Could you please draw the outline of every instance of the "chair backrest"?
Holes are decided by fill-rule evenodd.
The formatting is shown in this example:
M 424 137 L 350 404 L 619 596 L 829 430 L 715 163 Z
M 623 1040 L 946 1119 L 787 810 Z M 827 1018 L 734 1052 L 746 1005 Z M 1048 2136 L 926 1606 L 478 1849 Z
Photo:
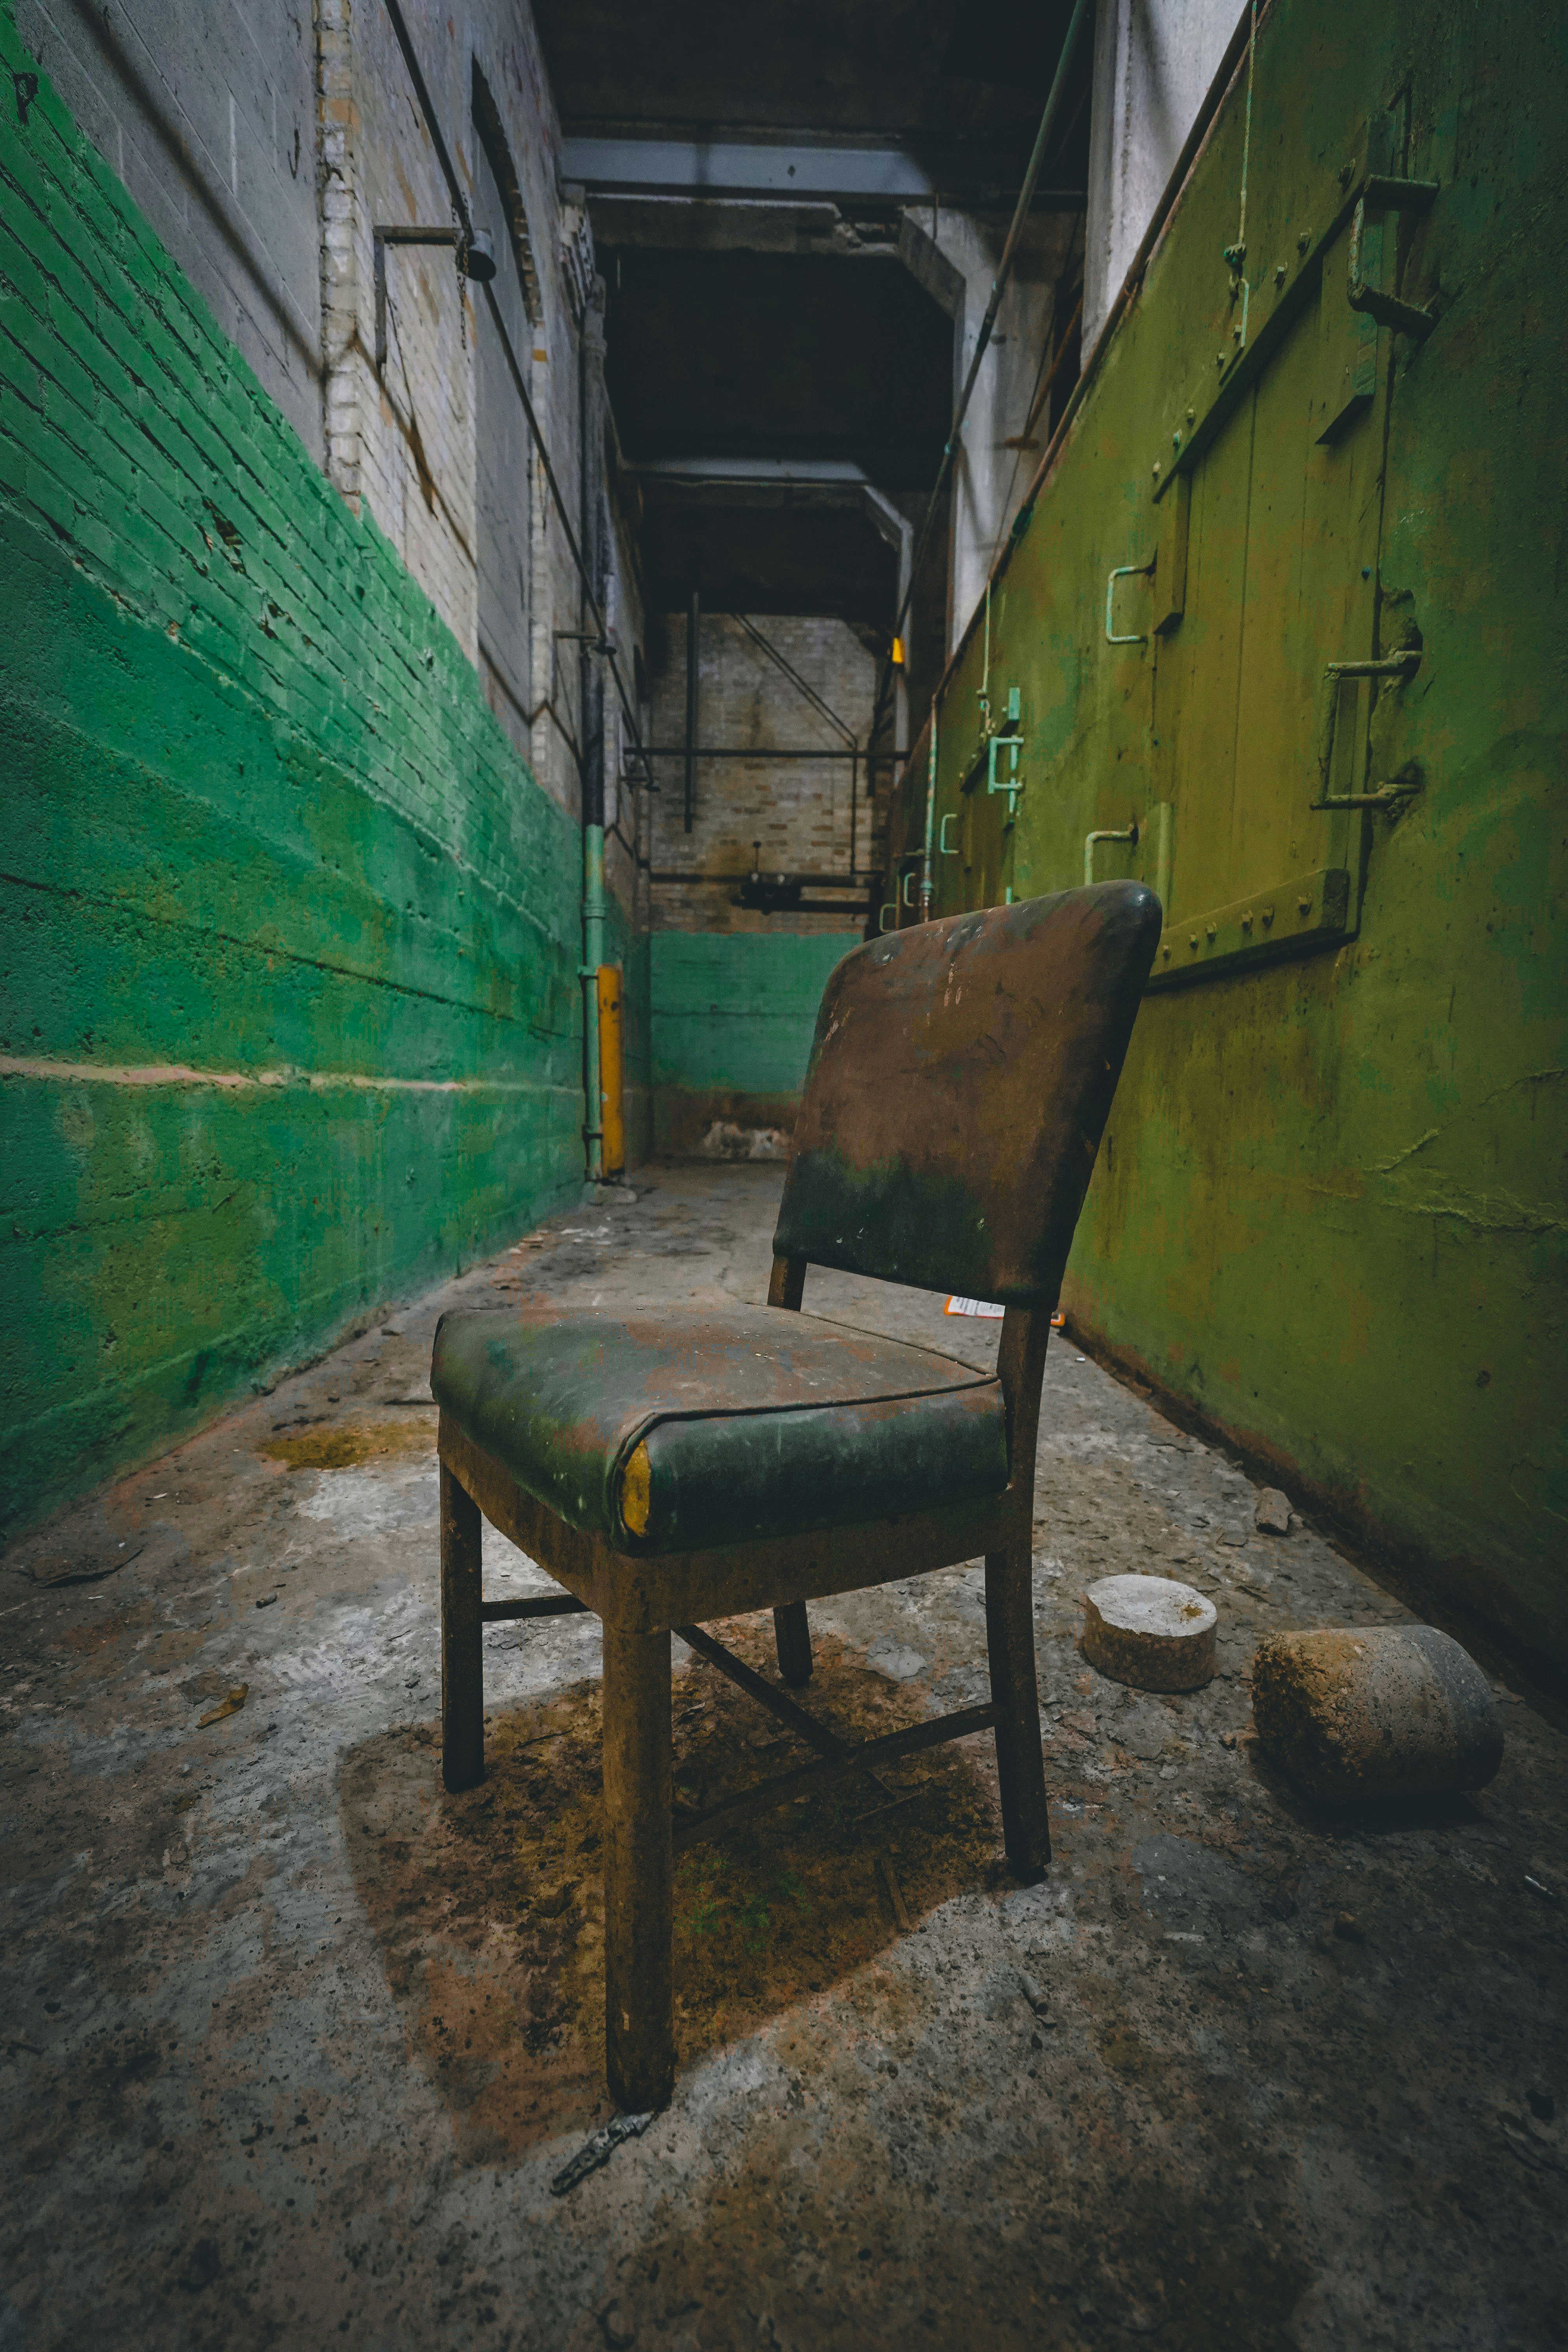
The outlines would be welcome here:
M 773 1244 L 775 1254 L 921 1288 L 958 1292 L 1012 1306 L 1053 1305 L 1162 927 L 1160 900 L 1142 884 L 1110 883 L 912 928 L 867 943 L 837 965 L 825 990 Z

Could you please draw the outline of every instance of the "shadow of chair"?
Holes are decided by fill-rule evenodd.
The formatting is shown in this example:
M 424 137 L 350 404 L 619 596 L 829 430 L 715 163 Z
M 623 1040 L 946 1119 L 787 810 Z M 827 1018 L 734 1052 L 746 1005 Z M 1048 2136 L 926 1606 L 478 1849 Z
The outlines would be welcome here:
M 1050 1315 L 1160 931 L 1160 902 L 1142 885 L 1111 883 L 893 933 L 850 952 L 826 988 L 783 1192 L 767 1307 L 618 1313 L 494 1310 L 450 1313 L 437 1331 L 431 1384 L 440 1409 L 443 1772 L 448 1790 L 483 1778 L 482 1625 L 587 1608 L 602 1618 L 607 2071 L 610 2092 L 629 2111 L 662 2105 L 674 2084 L 671 1916 L 674 1853 L 719 1828 L 838 1779 L 986 1728 L 994 1732 L 1005 1859 L 1020 1880 L 1038 1878 L 1050 1856 L 1035 1666 L 1031 1560 L 1037 1429 Z M 704 1622 L 772 1606 L 782 1679 L 798 1688 L 811 1677 L 808 1601 L 984 1557 L 991 1701 L 851 1746 L 705 1633 Z M 818 1759 L 696 1815 L 671 1811 L 670 1634 L 674 1633 L 808 1740 Z M 811 1264 L 1005 1306 L 995 1373 L 798 1314 Z M 480 1580 L 482 1517 L 546 1570 L 564 1590 L 525 1601 L 485 1602 Z

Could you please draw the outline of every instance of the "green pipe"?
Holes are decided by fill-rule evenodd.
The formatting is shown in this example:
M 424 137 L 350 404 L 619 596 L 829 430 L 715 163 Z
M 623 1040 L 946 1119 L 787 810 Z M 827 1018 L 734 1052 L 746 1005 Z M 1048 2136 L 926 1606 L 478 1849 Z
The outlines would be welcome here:
M 580 971 L 584 987 L 586 1176 L 591 1184 L 603 1178 L 603 1142 L 597 973 L 605 959 L 605 831 L 602 824 L 589 823 L 584 826 L 584 893 L 583 897 L 584 962 Z

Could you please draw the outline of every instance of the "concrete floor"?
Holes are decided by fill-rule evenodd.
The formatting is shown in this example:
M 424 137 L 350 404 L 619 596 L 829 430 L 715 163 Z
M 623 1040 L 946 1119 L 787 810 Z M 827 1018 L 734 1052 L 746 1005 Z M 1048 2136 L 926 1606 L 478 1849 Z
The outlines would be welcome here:
M 1037 1617 L 1057 1857 L 1046 1885 L 1017 1891 L 1000 1870 L 989 1742 L 977 1738 L 889 1773 L 889 1794 L 823 1798 L 692 1859 L 679 1882 L 681 2075 L 671 2109 L 564 2200 L 550 2179 L 609 2111 L 599 2084 L 595 1620 L 568 1619 L 487 1634 L 492 1772 L 481 1790 L 443 1799 L 432 1732 L 439 1674 L 434 1421 L 426 1378 L 436 1317 L 457 1302 L 761 1299 L 781 1171 L 763 1167 L 645 1174 L 636 1202 L 569 1213 L 16 1549 L 4 1566 L 0 2352 L 62 2346 L 627 2347 L 1051 2346 L 1527 2347 L 1568 2343 L 1564 1736 L 1507 1691 L 1504 1770 L 1478 1799 L 1343 1822 L 1316 1817 L 1268 1778 L 1247 1742 L 1249 1651 L 1268 1628 L 1395 1620 L 1406 1613 L 1309 1527 L 1257 1536 L 1250 1481 L 1062 1340 L 1052 1347 L 1042 1423 Z M 841 1727 L 889 1724 L 985 1695 L 980 1575 L 973 1567 L 815 1607 L 815 1706 Z M 1154 1699 L 1100 1680 L 1074 1647 L 1083 1584 L 1119 1569 L 1172 1570 L 1218 1601 L 1220 1674 L 1194 1697 Z M 678 1778 L 703 1800 L 796 1758 L 795 1745 L 710 1670 L 682 1656 L 676 1670 Z M 998 1326 L 943 1318 L 940 1301 L 813 1275 L 807 1310 L 988 1357 Z M 491 1590 L 540 1582 L 520 1554 L 491 1539 Z M 768 1625 L 745 1620 L 731 1634 L 761 1664 Z M 244 1706 L 204 1728 L 199 1719 L 243 1682 Z

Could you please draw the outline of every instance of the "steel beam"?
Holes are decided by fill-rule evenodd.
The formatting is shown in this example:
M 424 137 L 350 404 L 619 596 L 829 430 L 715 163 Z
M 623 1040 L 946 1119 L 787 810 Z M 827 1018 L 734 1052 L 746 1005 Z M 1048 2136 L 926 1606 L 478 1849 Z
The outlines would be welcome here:
M 1010 206 L 1016 191 L 1016 171 L 968 152 L 923 158 L 896 146 L 576 135 L 563 141 L 559 173 L 563 185 L 580 185 L 589 196 L 702 197 L 889 205 L 951 200 L 973 205 L 993 200 Z M 1081 211 L 1082 191 L 1045 191 L 1036 198 L 1039 207 Z

